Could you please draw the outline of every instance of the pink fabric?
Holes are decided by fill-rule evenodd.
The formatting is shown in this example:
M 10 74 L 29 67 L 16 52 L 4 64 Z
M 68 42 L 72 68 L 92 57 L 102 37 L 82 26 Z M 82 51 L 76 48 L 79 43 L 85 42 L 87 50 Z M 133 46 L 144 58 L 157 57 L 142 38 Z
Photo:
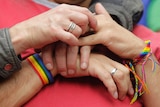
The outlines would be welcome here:
M 32 100 L 27 103 L 24 107 L 120 107 L 141 107 L 141 105 L 138 101 L 135 103 L 131 105 L 130 102 L 131 98 L 128 97 L 123 101 L 113 99 L 104 86 L 101 81 L 91 77 L 85 77 L 73 79 L 66 79 L 62 77 L 58 77 L 53 85 L 50 85 L 41 90 Z
M 31 1 L 33 0 L 0 0 L 0 28 L 4 28 L 8 27 L 7 28 L 16 24 L 17 23 L 25 20 L 41 13 L 49 9 L 40 5 L 35 4 L 35 3 Z M 33 49 L 29 49 L 27 50 L 20 55 L 24 58 L 33 53 L 34 53 L 34 50 Z

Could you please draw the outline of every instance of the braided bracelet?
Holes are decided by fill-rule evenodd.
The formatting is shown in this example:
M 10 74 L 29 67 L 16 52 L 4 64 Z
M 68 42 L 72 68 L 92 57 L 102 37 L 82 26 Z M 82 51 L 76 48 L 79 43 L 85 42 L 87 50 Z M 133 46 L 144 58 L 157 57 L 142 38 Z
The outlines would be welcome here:
M 41 80 L 44 85 L 49 84 L 54 82 L 54 81 L 53 77 L 51 73 L 45 66 L 40 56 L 38 55 L 40 54 L 36 54 L 29 56 L 27 59 L 27 60 L 32 67 L 38 75 L 39 76 Z
M 135 64 L 140 63 L 142 64 L 142 68 L 145 68 L 144 67 L 144 66 L 147 60 L 148 60 L 152 53 L 151 52 L 150 44 L 150 40 L 147 40 L 146 42 L 145 40 L 146 46 L 137 58 L 136 58 L 132 61 L 124 61 L 124 64 L 129 70 L 133 74 L 135 82 L 135 91 L 134 96 L 131 101 L 130 103 L 133 104 L 138 98 L 138 96 L 140 96 L 145 92 L 149 92 L 149 91 L 146 84 L 145 70 L 143 69 L 142 70 L 142 79 L 136 74 L 135 69 L 133 65 L 137 65 Z
M 150 44 L 150 40 L 147 40 L 146 42 L 145 40 L 146 46 L 143 50 L 138 57 L 133 60 L 134 63 L 137 63 L 143 59 L 147 54 L 151 52 Z

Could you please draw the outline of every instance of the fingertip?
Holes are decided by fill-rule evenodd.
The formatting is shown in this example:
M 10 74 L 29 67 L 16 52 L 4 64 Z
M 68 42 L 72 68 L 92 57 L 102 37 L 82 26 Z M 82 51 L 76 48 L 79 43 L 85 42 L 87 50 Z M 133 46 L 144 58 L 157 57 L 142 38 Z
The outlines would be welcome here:
M 67 76 L 67 72 L 65 71 L 66 72 L 61 72 L 59 73 L 63 76 Z
M 97 3 L 95 6 L 95 10 L 97 14 L 106 14 L 107 12 L 103 5 L 101 3 Z
M 52 70 L 53 69 L 53 65 L 50 63 L 48 63 L 45 65 L 48 70 Z
M 87 69 L 87 63 L 83 62 L 81 65 L 81 69 Z
M 71 75 L 75 74 L 75 70 L 71 69 L 69 69 L 68 72 L 69 75 Z
M 132 88 L 129 89 L 129 94 L 132 95 L 134 94 L 134 89 Z
M 116 99 L 118 99 L 118 93 L 119 92 L 115 91 L 112 96 Z

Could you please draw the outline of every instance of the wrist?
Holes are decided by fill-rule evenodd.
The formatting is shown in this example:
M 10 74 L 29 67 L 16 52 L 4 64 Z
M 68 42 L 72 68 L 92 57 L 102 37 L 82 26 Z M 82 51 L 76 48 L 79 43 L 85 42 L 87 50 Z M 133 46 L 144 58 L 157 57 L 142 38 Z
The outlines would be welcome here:
M 51 73 L 45 66 L 40 56 L 38 55 L 40 54 L 36 54 L 29 56 L 27 59 L 27 60 L 37 74 L 44 85 L 50 84 L 54 82 L 54 81 L 53 77 Z
M 0 102 L 1 106 L 6 107 L 19 107 L 21 106 L 31 99 L 37 93 L 43 88 L 43 85 L 39 79 L 37 75 L 32 68 L 27 62 L 25 59 L 24 61 L 22 61 L 22 69 L 17 72 L 16 72 L 9 78 L 4 81 L 1 81 L 0 86 L 1 86 L 0 91 L 1 92 L 0 94 L 4 97 L 0 98 Z
M 150 40 L 146 40 L 148 41 L 145 41 L 145 46 L 138 56 L 135 58 L 133 60 L 134 63 L 138 63 L 149 57 L 152 53 L 151 52 L 150 44 Z
M 28 39 L 24 38 L 27 37 L 24 35 L 28 35 L 25 30 L 22 30 L 26 28 L 24 28 L 19 24 L 18 24 L 14 26 L 13 25 L 10 29 L 9 27 L 9 31 L 11 39 L 12 44 L 16 54 L 18 55 L 19 54 L 29 48 L 26 44 L 27 44 L 26 41 Z
M 131 54 L 130 59 L 134 59 L 138 57 L 139 57 L 139 56 L 143 50 L 146 46 L 146 44 L 142 39 L 140 42 L 136 43 L 137 44 L 133 46 L 134 48 L 130 54 L 130 56 Z

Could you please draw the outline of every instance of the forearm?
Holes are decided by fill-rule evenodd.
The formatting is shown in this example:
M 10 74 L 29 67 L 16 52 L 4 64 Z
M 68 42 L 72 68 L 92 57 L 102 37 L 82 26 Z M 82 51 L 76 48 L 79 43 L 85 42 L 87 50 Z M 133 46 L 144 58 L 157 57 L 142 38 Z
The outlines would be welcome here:
M 9 31 L 11 39 L 12 44 L 14 48 L 15 52 L 17 55 L 29 48 L 27 45 L 28 45 L 26 42 L 26 40 L 29 38 L 25 38 L 27 34 L 28 36 L 29 34 L 27 33 L 30 33 L 26 31 L 27 29 L 23 24 L 19 23 L 20 24 L 17 24 L 13 26 L 10 28 L 9 27 Z
M 4 81 L 0 83 L 0 104 L 2 107 L 13 106 L 11 107 L 16 107 L 20 106 L 26 102 L 36 94 L 43 86 L 43 85 L 37 74 L 34 71 L 28 63 L 29 62 L 24 61 L 23 63 L 22 61 L 22 68 L 24 68 L 19 71 L 14 73 L 11 77 Z
M 150 60 L 148 60 L 144 66 L 145 70 L 146 80 L 146 84 L 149 91 L 149 93 L 145 93 L 142 95 L 142 99 L 145 106 L 146 107 L 159 107 L 160 105 L 159 101 L 160 95 L 159 91 L 160 87 L 159 80 L 160 82 L 160 65 L 159 65 L 155 63 L 155 65 L 152 64 L 154 63 Z M 143 65 L 140 64 L 136 65 L 136 71 L 140 78 L 141 76 L 142 78 L 142 66 Z M 151 58 L 155 61 L 153 62 L 158 62 L 154 56 L 153 54 L 152 56 L 149 57 Z M 156 68 L 153 70 L 152 72 L 152 68 Z

